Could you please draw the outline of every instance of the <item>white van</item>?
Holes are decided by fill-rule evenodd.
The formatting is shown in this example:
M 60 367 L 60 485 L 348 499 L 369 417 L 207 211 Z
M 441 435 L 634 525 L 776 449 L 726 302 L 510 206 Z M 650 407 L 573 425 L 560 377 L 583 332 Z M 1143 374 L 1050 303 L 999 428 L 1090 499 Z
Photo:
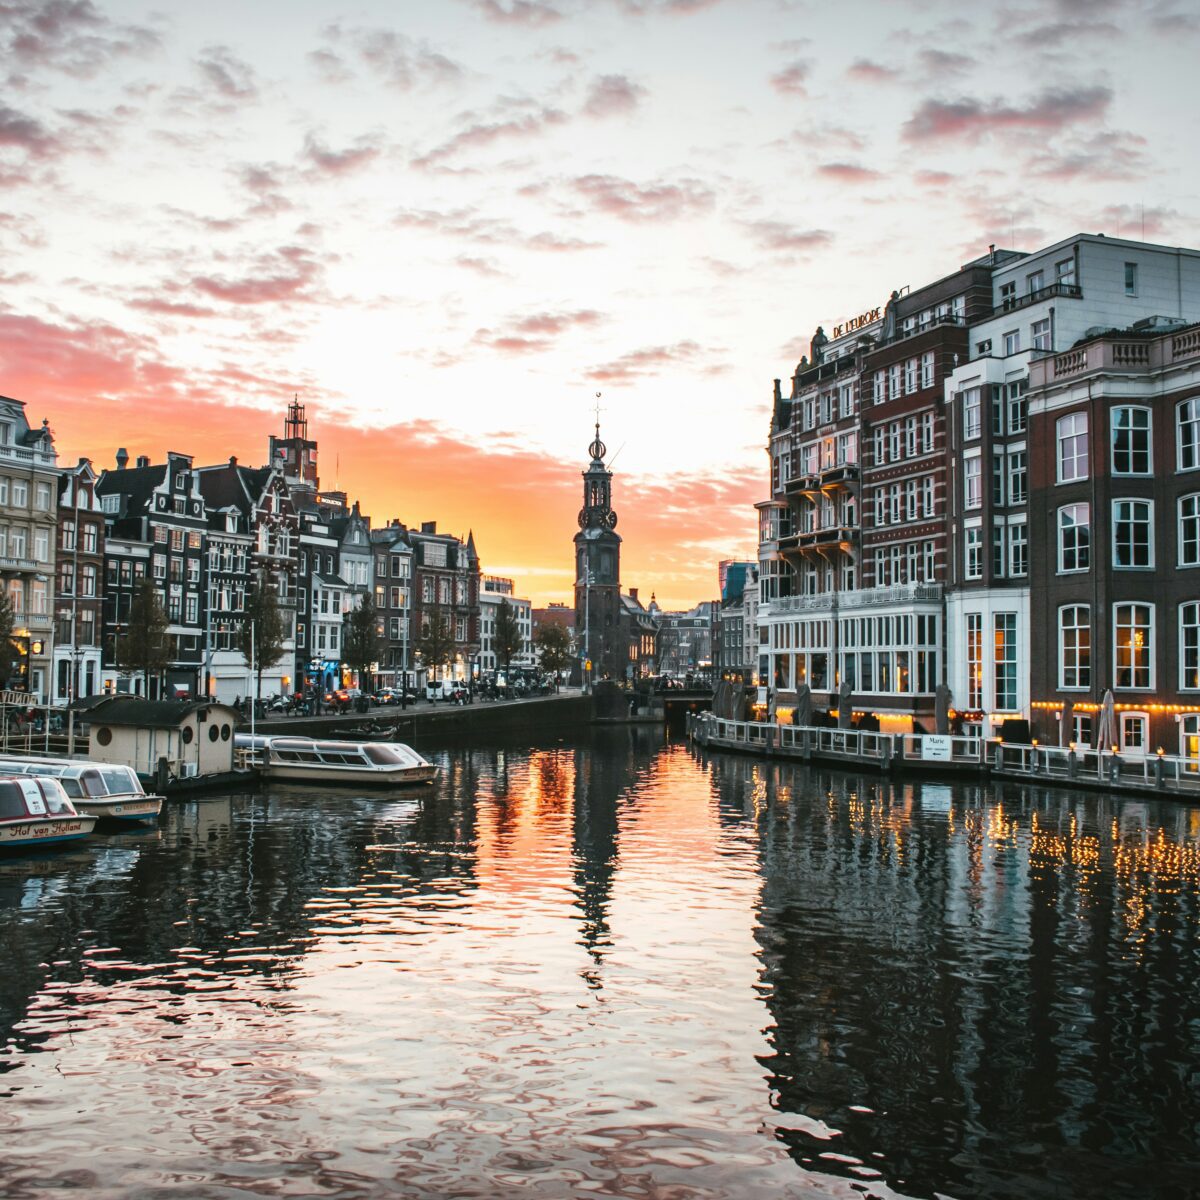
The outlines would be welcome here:
M 455 691 L 461 689 L 466 689 L 466 682 L 461 680 L 454 681 L 448 679 L 426 682 L 426 699 L 432 703 L 439 700 L 450 701 Z

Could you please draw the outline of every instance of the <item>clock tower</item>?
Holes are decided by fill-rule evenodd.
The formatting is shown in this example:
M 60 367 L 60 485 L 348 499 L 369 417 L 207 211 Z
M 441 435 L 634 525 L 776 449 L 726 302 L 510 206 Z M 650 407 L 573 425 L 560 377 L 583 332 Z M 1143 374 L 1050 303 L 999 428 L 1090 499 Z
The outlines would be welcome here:
M 606 452 L 597 421 L 594 440 L 589 447 L 590 462 L 583 474 L 583 506 L 578 515 L 579 532 L 574 536 L 576 573 L 575 588 L 576 629 L 579 633 L 579 652 L 582 660 L 592 662 L 591 680 L 624 678 L 624 642 L 620 617 L 620 536 L 616 533 L 617 515 L 612 506 L 612 474 L 603 463 Z

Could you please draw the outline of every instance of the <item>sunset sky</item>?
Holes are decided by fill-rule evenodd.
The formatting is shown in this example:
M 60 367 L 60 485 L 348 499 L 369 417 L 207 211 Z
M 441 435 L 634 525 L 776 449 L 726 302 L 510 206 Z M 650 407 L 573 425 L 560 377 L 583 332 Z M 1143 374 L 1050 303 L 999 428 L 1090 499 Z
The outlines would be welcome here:
M 184 3 L 0 0 L 0 393 L 26 401 L 31 422 L 49 417 L 64 463 L 85 455 L 108 467 L 118 446 L 159 458 L 166 449 L 259 463 L 293 393 L 306 402 L 325 487 L 348 490 L 371 516 L 475 533 L 485 572 L 511 574 L 534 601 L 570 600 L 572 537 L 597 390 L 615 472 L 625 583 L 678 608 L 715 595 L 717 559 L 754 554 L 754 502 L 767 491 L 765 444 L 772 378 L 791 374 L 813 331 L 950 271 L 994 244 L 1030 249 L 1081 230 L 1198 246 L 1194 105 L 1186 101 L 1200 39 L 1195 3 L 1084 0 L 981 6 L 942 2 L 822 4 L 775 0 L 461 0 L 319 3 L 309 0 Z

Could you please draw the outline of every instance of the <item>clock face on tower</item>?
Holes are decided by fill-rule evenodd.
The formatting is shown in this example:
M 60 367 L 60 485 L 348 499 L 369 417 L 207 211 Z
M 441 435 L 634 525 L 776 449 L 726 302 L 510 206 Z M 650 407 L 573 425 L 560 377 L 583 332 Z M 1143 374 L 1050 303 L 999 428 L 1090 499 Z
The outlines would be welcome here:
M 586 528 L 588 516 L 588 511 L 586 508 L 582 508 L 578 514 L 578 523 L 581 528 Z
M 617 524 L 617 513 L 611 509 L 604 514 L 602 519 L 605 526 L 610 529 L 614 529 Z

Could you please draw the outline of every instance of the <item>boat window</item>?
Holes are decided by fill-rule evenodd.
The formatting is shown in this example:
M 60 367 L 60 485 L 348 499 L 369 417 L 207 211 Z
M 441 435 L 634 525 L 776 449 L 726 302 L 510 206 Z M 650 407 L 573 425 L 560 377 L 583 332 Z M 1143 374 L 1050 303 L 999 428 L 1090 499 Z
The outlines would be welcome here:
M 130 777 L 132 773 L 124 768 L 116 767 L 100 768 L 100 774 L 106 784 L 109 794 L 127 794 L 134 791 Z
M 27 816 L 24 796 L 16 782 L 12 780 L 2 780 L 0 784 L 0 819 L 19 819 Z
M 81 772 L 80 779 L 86 795 L 90 797 L 102 797 L 108 794 L 103 780 L 99 772 L 93 768 Z
M 74 811 L 57 780 L 43 778 L 41 785 L 49 812 L 53 815 L 74 815 Z
M 69 797 L 73 798 L 84 798 L 84 792 L 78 777 L 65 776 L 60 780 L 64 790 Z
M 379 765 L 396 765 L 405 761 L 391 747 L 384 745 L 368 744 L 363 748 L 370 762 Z

